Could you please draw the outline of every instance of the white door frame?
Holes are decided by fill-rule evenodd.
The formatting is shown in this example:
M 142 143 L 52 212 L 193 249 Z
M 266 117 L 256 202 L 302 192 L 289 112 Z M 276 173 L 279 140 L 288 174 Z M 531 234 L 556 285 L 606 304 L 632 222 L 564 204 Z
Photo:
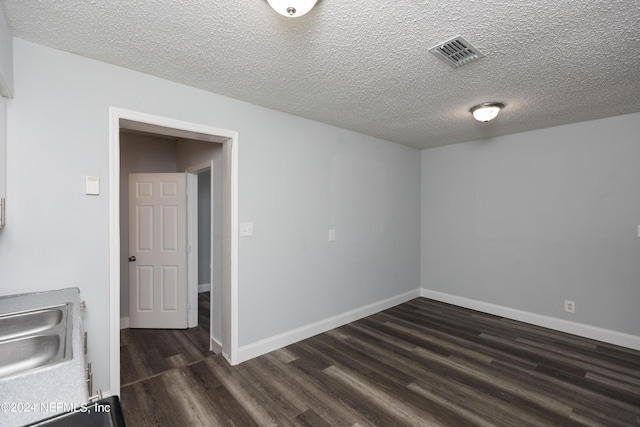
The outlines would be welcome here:
M 223 258 L 222 309 L 222 355 L 233 365 L 239 363 L 238 356 L 238 133 L 233 131 L 112 107 L 109 107 L 109 188 L 110 296 L 110 388 L 108 394 L 113 395 L 120 395 L 120 229 L 120 129 L 122 128 L 211 142 L 222 143 L 223 147 L 223 226 Z
M 214 255 L 214 240 L 213 236 L 215 227 L 214 222 L 214 206 L 215 202 L 214 191 L 215 186 L 214 161 L 209 159 L 209 161 L 187 167 L 185 171 L 188 174 L 193 174 L 198 175 L 206 171 L 210 171 L 210 204 L 209 208 L 210 212 L 209 219 L 210 223 L 209 226 L 211 231 L 210 236 L 210 242 L 209 249 L 210 253 L 209 264 L 209 284 L 210 302 L 213 297 L 213 285 L 214 281 L 213 277 Z M 213 305 L 211 304 L 209 331 L 210 350 L 217 353 L 222 352 L 222 346 L 220 342 L 220 337 L 214 337 L 214 331 L 218 330 L 218 325 L 214 325 L 215 317 L 213 311 Z M 198 255 L 197 253 L 193 257 L 196 261 L 196 266 L 190 269 L 191 273 L 195 270 L 197 279 L 199 271 L 197 263 Z M 198 283 L 196 293 L 192 298 L 196 307 L 198 306 L 198 294 L 200 285 Z M 196 314 L 195 322 L 198 323 L 197 314 L 197 310 L 195 310 Z M 197 211 L 195 220 L 198 224 Z M 196 239 L 196 246 L 199 246 Z
M 188 328 L 198 327 L 198 301 L 197 297 L 198 289 L 198 179 L 196 175 L 189 172 L 185 172 L 187 184 L 187 202 L 186 206 L 187 214 L 187 310 L 187 320 Z

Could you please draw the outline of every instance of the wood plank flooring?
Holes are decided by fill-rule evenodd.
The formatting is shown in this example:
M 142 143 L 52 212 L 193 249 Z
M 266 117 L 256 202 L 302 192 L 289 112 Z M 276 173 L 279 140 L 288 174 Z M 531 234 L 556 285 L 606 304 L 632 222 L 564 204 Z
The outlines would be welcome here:
M 640 352 L 635 351 L 425 299 L 419 298 L 404 304 L 232 367 L 221 356 L 198 353 L 199 349 L 180 350 L 189 355 L 166 371 L 123 384 L 121 400 L 129 426 L 519 426 L 640 426 Z M 158 339 L 158 354 L 167 354 L 166 344 L 174 339 L 181 346 L 189 341 L 175 335 Z M 140 340 L 125 346 L 139 345 L 151 352 L 152 342 Z M 148 369 L 136 364 L 135 369 Z
M 121 345 L 120 349 L 121 365 L 121 383 L 122 387 L 147 379 L 167 371 L 189 365 L 213 354 L 209 350 L 209 292 L 198 294 L 199 316 L 199 327 L 181 330 L 139 329 L 126 329 L 121 331 Z

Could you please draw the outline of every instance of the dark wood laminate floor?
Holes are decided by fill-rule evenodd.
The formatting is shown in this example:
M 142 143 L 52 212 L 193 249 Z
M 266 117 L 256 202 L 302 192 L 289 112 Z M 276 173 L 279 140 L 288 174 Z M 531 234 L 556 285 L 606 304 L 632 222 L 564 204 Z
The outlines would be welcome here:
M 565 334 L 425 299 L 419 298 L 396 307 L 232 367 L 219 355 L 211 355 L 124 386 L 121 398 L 125 415 L 130 426 L 369 426 L 640 426 L 640 352 Z
M 120 349 L 121 367 L 121 383 L 122 387 L 147 379 L 167 371 L 183 367 L 201 360 L 214 354 L 209 351 L 209 333 L 210 327 L 209 318 L 209 292 L 198 294 L 199 318 L 199 327 L 181 330 L 143 329 L 127 329 L 121 330 L 121 345 Z
M 210 292 L 200 292 L 198 295 L 198 323 L 199 327 L 205 331 L 208 336 L 210 329 Z

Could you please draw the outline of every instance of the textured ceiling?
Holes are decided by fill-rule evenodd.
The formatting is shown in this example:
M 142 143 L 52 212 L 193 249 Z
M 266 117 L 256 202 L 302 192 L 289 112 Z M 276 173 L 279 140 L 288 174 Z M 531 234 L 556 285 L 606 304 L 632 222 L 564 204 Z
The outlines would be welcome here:
M 241 100 L 411 146 L 425 148 L 640 111 L 640 0 L 483 0 L 402 0 L 321 0 L 308 15 L 290 20 L 275 13 L 265 0 L 55 0 L 0 0 L 15 37 L 157 76 Z M 461 34 L 487 56 L 455 70 L 428 52 L 428 48 Z M 508 105 L 495 121 L 484 124 L 473 121 L 468 108 L 485 101 L 500 101 Z

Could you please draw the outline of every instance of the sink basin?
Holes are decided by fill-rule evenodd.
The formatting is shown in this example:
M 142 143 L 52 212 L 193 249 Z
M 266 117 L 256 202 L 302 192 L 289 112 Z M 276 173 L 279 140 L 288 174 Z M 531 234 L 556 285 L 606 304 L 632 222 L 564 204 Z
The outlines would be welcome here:
M 40 292 L 0 295 L 0 402 L 13 402 L 19 404 L 18 411 L 0 412 L 0 426 L 20 426 L 31 425 L 46 418 L 65 413 L 71 405 L 75 408 L 80 408 L 88 402 L 87 374 L 84 353 L 81 304 L 79 288 L 67 288 Z M 27 410 L 27 402 L 31 404 L 31 410 Z M 101 424 L 89 424 L 96 427 Z
M 71 327 L 69 312 L 69 303 L 56 306 L 7 314 L 0 316 L 0 378 L 9 377 L 66 361 L 72 359 L 71 341 L 70 337 Z
M 40 335 L 0 342 L 0 378 L 2 378 L 63 361 L 64 359 L 64 346 L 61 346 L 61 339 L 60 335 L 55 335 Z
M 12 339 L 22 336 L 34 334 L 49 329 L 53 328 L 61 323 L 66 316 L 67 308 L 67 304 L 59 306 L 29 311 L 9 314 L 0 316 L 0 341 Z

